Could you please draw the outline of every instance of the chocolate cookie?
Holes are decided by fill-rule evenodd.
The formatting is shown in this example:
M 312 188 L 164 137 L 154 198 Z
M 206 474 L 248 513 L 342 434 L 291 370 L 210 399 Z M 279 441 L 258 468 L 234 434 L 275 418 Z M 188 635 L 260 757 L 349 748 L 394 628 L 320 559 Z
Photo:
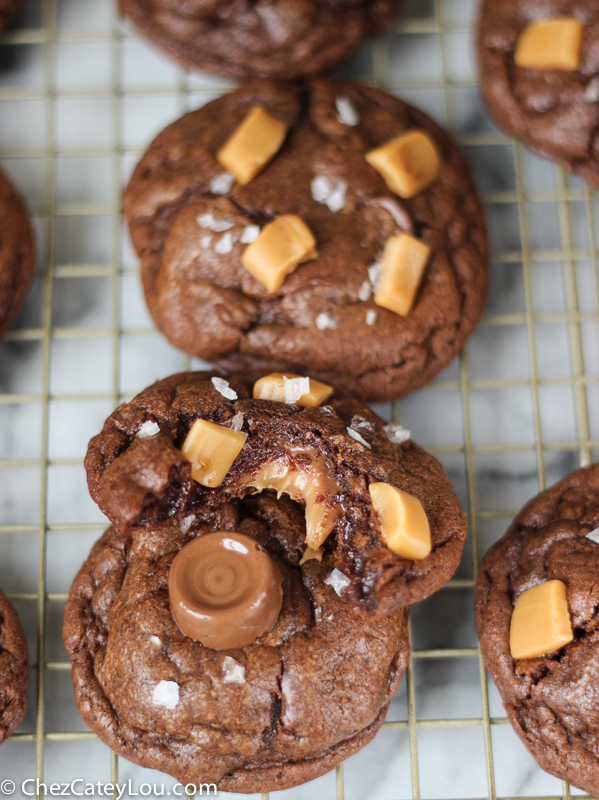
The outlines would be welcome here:
M 298 506 L 289 500 L 260 495 L 234 506 L 195 507 L 193 517 L 180 517 L 119 534 L 112 528 L 98 541 L 73 584 L 65 609 L 64 640 L 71 659 L 76 701 L 86 722 L 115 752 L 145 766 L 172 774 L 183 784 L 215 783 L 223 791 L 264 792 L 287 788 L 322 775 L 370 741 L 383 722 L 388 705 L 399 684 L 409 656 L 406 608 L 379 619 L 362 619 L 326 580 L 332 569 L 326 558 L 298 564 L 305 522 Z M 276 624 L 249 646 L 210 648 L 184 634 L 176 624 L 169 606 L 169 573 L 173 561 L 185 545 L 234 527 L 261 542 L 283 576 L 283 604 Z
M 0 30 L 7 26 L 13 17 L 23 0 L 0 0 Z
M 10 736 L 20 725 L 25 715 L 27 703 L 28 673 L 28 666 L 27 643 L 16 611 L 4 593 L 0 590 L 0 743 Z
M 175 0 L 120 0 L 120 11 L 129 17 L 144 35 L 187 68 L 213 72 L 219 75 L 242 78 L 260 77 L 290 79 L 322 74 L 348 59 L 364 40 L 391 26 L 397 14 L 398 0 L 266 0 Z
M 510 721 L 527 748 L 544 770 L 593 795 L 599 795 L 599 613 L 599 526 L 599 464 L 574 472 L 557 485 L 535 497 L 518 515 L 502 539 L 491 548 L 482 562 L 475 592 L 476 621 L 485 663 L 502 696 Z M 551 608 L 552 622 L 545 619 Z M 538 646 L 541 636 L 550 635 Z
M 395 426 L 386 426 L 374 413 L 355 400 L 333 398 L 322 408 L 294 404 L 298 397 L 289 397 L 287 403 L 252 398 L 252 383 L 242 379 L 223 380 L 204 373 L 183 373 L 155 383 L 127 404 L 119 406 L 107 420 L 101 433 L 91 440 L 85 462 L 91 496 L 120 533 L 139 528 L 150 531 L 166 520 L 214 512 L 225 503 L 246 508 L 252 495 L 266 488 L 285 493 L 305 507 L 305 530 L 301 541 L 294 543 L 294 554 L 324 552 L 328 565 L 342 573 L 343 597 L 366 614 L 384 614 L 422 599 L 441 587 L 456 570 L 468 527 L 449 479 L 437 460 L 405 438 L 410 435 Z M 195 462 L 193 438 L 200 418 L 209 432 L 222 438 L 211 450 L 223 457 L 232 440 L 240 440 L 217 481 L 207 481 L 211 488 L 197 482 L 202 479 L 184 453 Z M 411 532 L 408 546 L 393 537 L 394 524 L 387 525 L 386 518 L 399 519 L 403 516 Z M 216 472 L 216 454 L 207 456 Z M 420 535 L 427 526 L 428 545 Z
M 389 400 L 423 385 L 447 365 L 458 352 L 480 318 L 487 296 L 487 247 L 483 215 L 464 160 L 447 136 L 424 113 L 374 88 L 318 80 L 305 87 L 256 81 L 181 118 L 158 135 L 136 168 L 124 197 L 124 209 L 141 263 L 145 297 L 157 326 L 175 346 L 233 372 L 240 369 L 270 369 L 306 372 L 362 399 Z M 246 247 L 266 223 L 288 219 L 290 215 L 313 234 L 316 248 L 276 290 L 270 292 L 244 265 Z M 403 201 L 366 157 L 380 145 L 415 128 L 440 160 L 433 184 Z M 219 149 L 255 107 L 266 110 L 271 127 L 289 128 L 285 141 L 261 173 L 242 186 L 216 160 Z M 431 254 L 414 306 L 402 315 L 374 302 L 388 242 L 400 240 L 398 234 Z
M 34 236 L 27 212 L 23 202 L 6 176 L 0 170 L 0 337 L 6 332 L 14 320 L 22 304 L 34 276 L 36 261 Z
M 501 128 L 541 155 L 558 161 L 593 184 L 599 187 L 599 150 L 597 138 L 599 123 L 599 0 L 483 0 L 479 24 L 478 47 L 482 90 L 487 106 Z M 534 68 L 535 58 L 529 50 L 536 45 L 529 37 L 528 52 L 515 59 L 518 47 L 522 45 L 522 35 L 530 22 L 565 20 L 579 31 L 564 29 L 562 38 L 546 45 L 540 39 L 540 53 L 546 57 L 551 56 L 555 60 Z M 553 37 L 560 32 L 553 29 Z

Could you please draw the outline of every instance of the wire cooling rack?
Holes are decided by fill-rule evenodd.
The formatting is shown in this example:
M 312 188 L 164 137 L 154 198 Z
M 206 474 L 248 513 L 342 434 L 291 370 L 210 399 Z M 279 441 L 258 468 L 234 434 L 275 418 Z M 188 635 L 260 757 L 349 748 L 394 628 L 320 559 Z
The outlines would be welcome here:
M 492 126 L 479 100 L 471 45 L 475 7 L 471 0 L 407 0 L 395 30 L 365 47 L 338 75 L 375 83 L 423 107 L 454 134 L 472 168 L 487 211 L 492 247 L 492 297 L 485 318 L 460 357 L 431 385 L 395 404 L 376 407 L 382 415 L 401 422 L 444 463 L 468 513 L 471 532 L 461 566 L 446 588 L 411 611 L 412 658 L 384 727 L 373 742 L 330 774 L 297 789 L 272 794 L 278 799 L 395 800 L 402 798 L 569 798 L 571 789 L 538 768 L 510 728 L 496 691 L 486 675 L 476 643 L 472 609 L 473 581 L 480 556 L 503 532 L 516 510 L 543 486 L 596 459 L 599 449 L 599 300 L 596 233 L 597 199 L 585 184 L 516 145 Z M 131 793 L 146 783 L 153 798 L 171 790 L 174 780 L 116 757 L 83 724 L 74 703 L 67 658 L 61 642 L 62 611 L 71 580 L 106 522 L 88 497 L 81 463 L 87 443 L 113 407 L 159 377 L 199 364 L 170 347 L 153 327 L 144 306 L 136 262 L 120 219 L 121 188 L 146 145 L 165 124 L 231 87 L 226 81 L 181 71 L 119 22 L 111 0 L 30 0 L 0 43 L 0 159 L 30 203 L 39 239 L 39 275 L 12 332 L 0 346 L 0 582 L 16 604 L 28 635 L 31 658 L 30 702 L 26 720 L 16 734 L 0 748 L 0 779 L 14 779 L 18 798 L 37 788 L 23 780 L 131 783 Z

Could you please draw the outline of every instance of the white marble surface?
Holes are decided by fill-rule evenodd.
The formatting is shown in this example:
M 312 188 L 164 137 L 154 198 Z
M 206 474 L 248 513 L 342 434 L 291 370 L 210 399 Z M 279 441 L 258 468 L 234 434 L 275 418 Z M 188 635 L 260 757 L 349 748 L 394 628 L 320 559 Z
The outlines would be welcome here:
M 116 210 L 120 190 L 144 147 L 165 124 L 222 92 L 230 84 L 205 75 L 186 75 L 116 20 L 111 0 L 57 0 L 57 43 L 44 45 L 38 31 L 52 18 L 52 0 L 28 0 L 10 35 L 32 43 L 0 46 L 0 159 L 33 207 L 40 244 L 40 274 L 12 333 L 0 346 L 0 585 L 14 596 L 29 636 L 32 663 L 37 661 L 38 607 L 34 597 L 39 587 L 40 525 L 47 523 L 45 660 L 65 662 L 61 633 L 62 600 L 73 577 L 106 522 L 88 496 L 81 462 L 87 445 L 117 401 L 135 393 L 154 380 L 186 367 L 186 359 L 154 331 L 141 294 L 136 260 Z M 586 423 L 584 404 L 577 407 L 572 379 L 576 372 L 576 337 L 580 334 L 591 440 L 599 440 L 599 363 L 596 266 L 590 261 L 589 209 L 596 218 L 597 202 L 578 179 L 564 178 L 556 167 L 518 149 L 518 179 L 513 145 L 496 137 L 477 93 L 470 26 L 476 6 L 473 0 L 406 0 L 405 17 L 412 32 L 399 31 L 363 48 L 339 75 L 379 82 L 428 111 L 459 138 L 484 197 L 494 258 L 491 270 L 492 293 L 486 319 L 469 342 L 465 360 L 454 362 L 432 386 L 400 401 L 400 421 L 444 462 L 466 510 L 473 500 L 480 554 L 504 532 L 512 513 L 540 488 L 536 425 L 547 448 L 540 450 L 547 484 L 560 479 L 590 454 L 576 445 Z M 416 736 L 420 793 L 423 798 L 488 797 L 478 658 L 415 658 L 414 677 L 415 718 L 419 721 L 464 719 L 472 721 L 459 727 L 419 725 Z M 344 795 L 349 800 L 396 800 L 413 797 L 408 730 L 388 729 L 344 765 Z M 413 643 L 416 650 L 476 647 L 470 587 L 446 589 L 412 610 Z M 560 795 L 561 783 L 539 770 L 508 725 L 492 725 L 492 760 L 497 792 L 502 797 Z M 45 781 L 110 781 L 110 754 L 99 740 L 45 741 Z M 87 731 L 74 703 L 68 670 L 46 668 L 43 723 L 47 733 Z M 15 739 L 0 747 L 0 778 L 35 778 L 35 742 Z M 307 785 L 273 795 L 276 799 L 336 798 L 335 772 Z M 119 758 L 119 780 L 173 785 L 171 780 Z M 389 711 L 389 720 L 409 719 L 405 679 Z M 35 732 L 37 671 L 33 668 L 29 709 L 20 733 Z M 473 575 L 471 535 L 457 577 L 468 581 Z M 490 716 L 505 717 L 497 692 L 489 682 Z M 580 325 L 568 326 L 564 314 L 578 307 L 585 317 Z M 441 40 L 435 29 L 435 12 L 443 14 L 447 29 Z M 577 251 L 572 269 L 555 251 Z M 572 200 L 561 205 L 550 198 L 565 188 Z M 522 267 L 521 246 L 532 255 L 529 273 Z M 470 462 L 464 448 L 469 441 L 474 449 Z M 378 409 L 391 419 L 390 405 Z M 518 190 L 525 199 L 518 214 Z

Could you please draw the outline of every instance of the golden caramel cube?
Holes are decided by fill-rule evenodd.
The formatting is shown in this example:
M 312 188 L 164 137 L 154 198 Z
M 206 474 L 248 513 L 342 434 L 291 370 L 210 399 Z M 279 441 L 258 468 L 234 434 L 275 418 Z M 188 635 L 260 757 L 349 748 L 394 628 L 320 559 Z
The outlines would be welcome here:
M 528 24 L 521 33 L 516 46 L 514 60 L 517 66 L 530 69 L 549 70 L 575 71 L 579 68 L 581 61 L 581 53 L 584 29 L 582 24 L 577 18 L 563 17 L 534 21 Z
M 248 437 L 248 434 L 202 419 L 198 419 L 193 424 L 182 446 L 182 451 L 185 456 L 192 464 L 192 478 L 202 485 L 211 488 L 219 486 L 243 447 Z
M 413 496 L 387 483 L 378 482 L 370 485 L 369 490 L 374 509 L 379 520 L 382 536 L 387 546 L 391 551 L 404 558 L 414 560 L 420 560 L 426 557 L 432 550 L 430 527 L 427 516 L 419 500 Z
M 558 649 L 573 640 L 573 633 L 571 625 L 565 584 L 559 580 L 549 580 L 523 592 L 516 600 L 512 616 L 510 630 L 510 649 L 513 659 L 531 658 L 543 655 Z
M 238 183 L 244 185 L 250 182 L 264 167 L 279 150 L 287 134 L 288 129 L 285 123 L 278 119 L 273 117 L 261 106 L 253 107 L 217 154 L 217 159 L 225 169 L 234 175 Z
M 326 385 L 308 377 L 303 377 L 288 373 L 273 373 L 260 379 L 254 384 L 253 391 L 254 399 L 270 400 L 276 402 L 300 405 L 306 407 L 318 407 L 333 394 L 333 387 Z M 309 387 L 308 391 L 302 392 L 306 387 L 306 382 Z
M 437 146 L 428 134 L 420 130 L 412 130 L 393 139 L 380 147 L 366 153 L 365 158 L 382 176 L 390 189 L 402 198 L 411 198 L 425 189 L 437 178 L 441 164 L 441 158 Z
M 310 230 L 299 216 L 287 214 L 276 219 L 264 227 L 257 239 L 246 248 L 242 256 L 243 265 L 268 291 L 273 292 L 279 289 L 288 274 L 294 271 L 297 266 L 304 261 L 316 258 L 316 242 Z
M 389 237 L 386 243 L 381 264 L 382 269 L 381 277 L 374 296 L 374 302 L 378 305 L 392 311 L 397 314 L 405 316 L 409 313 L 412 307 L 430 255 L 430 248 L 424 243 L 408 234 Z

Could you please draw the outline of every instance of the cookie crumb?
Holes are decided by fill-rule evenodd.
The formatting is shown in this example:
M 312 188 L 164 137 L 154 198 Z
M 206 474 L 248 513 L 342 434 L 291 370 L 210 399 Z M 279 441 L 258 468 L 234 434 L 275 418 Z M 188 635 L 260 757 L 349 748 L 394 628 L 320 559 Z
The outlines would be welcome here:
M 587 533 L 586 538 L 595 543 L 599 544 L 599 528 L 596 528 L 588 534 Z
M 410 431 L 404 429 L 400 424 L 389 423 L 384 426 L 385 434 L 388 440 L 393 443 L 402 443 L 410 439 Z
M 244 416 L 242 412 L 237 412 L 233 417 L 231 421 L 231 428 L 236 431 L 241 431 L 243 427 L 244 420 Z
M 234 226 L 234 222 L 229 219 L 218 219 L 210 212 L 198 216 L 197 221 L 200 227 L 209 229 L 215 232 L 223 232 L 228 230 Z
M 148 420 L 142 424 L 138 432 L 138 437 L 143 439 L 152 437 L 156 435 L 160 432 L 160 427 L 156 422 Z
M 250 225 L 245 227 L 241 235 L 240 240 L 241 244 L 250 244 L 255 241 L 258 237 L 260 233 L 260 226 L 256 225 Z
M 367 311 L 365 319 L 367 325 L 371 326 L 375 324 L 378 314 L 379 313 L 375 310 L 371 309 Z
M 338 326 L 337 322 L 334 317 L 330 314 L 326 312 L 320 312 L 316 318 L 315 323 L 317 329 L 322 331 L 328 329 L 336 330 Z
M 245 683 L 245 668 L 231 657 L 229 656 L 225 656 L 223 662 L 222 668 L 223 674 L 223 683 L 225 684 L 240 685 Z
M 360 117 L 358 112 L 351 100 L 347 96 L 340 95 L 335 98 L 335 105 L 337 112 L 337 118 L 339 122 L 350 127 L 354 127 L 358 125 L 360 121 Z
M 285 404 L 294 404 L 304 395 L 310 393 L 310 378 L 308 377 L 291 378 L 283 377 L 284 385 Z
M 358 297 L 360 301 L 365 302 L 369 300 L 372 294 L 372 286 L 369 280 L 365 280 L 362 284 L 360 288 L 358 293 Z
M 238 394 L 230 387 L 229 382 L 221 378 L 217 377 L 212 377 L 211 380 L 212 383 L 217 392 L 227 399 L 232 400 L 238 399 Z
M 196 518 L 197 517 L 193 514 L 186 516 L 183 520 L 180 525 L 180 530 L 183 534 L 187 534 Z
M 169 709 L 175 709 L 179 702 L 179 694 L 180 688 L 177 682 L 161 680 L 153 690 L 152 699 L 153 704 L 165 707 Z
M 325 579 L 323 583 L 330 585 L 336 593 L 340 596 L 342 591 L 351 584 L 350 579 L 339 570 L 335 568 Z
M 235 176 L 229 172 L 223 172 L 212 179 L 210 183 L 210 192 L 217 195 L 225 195 L 229 193 L 235 182 Z

